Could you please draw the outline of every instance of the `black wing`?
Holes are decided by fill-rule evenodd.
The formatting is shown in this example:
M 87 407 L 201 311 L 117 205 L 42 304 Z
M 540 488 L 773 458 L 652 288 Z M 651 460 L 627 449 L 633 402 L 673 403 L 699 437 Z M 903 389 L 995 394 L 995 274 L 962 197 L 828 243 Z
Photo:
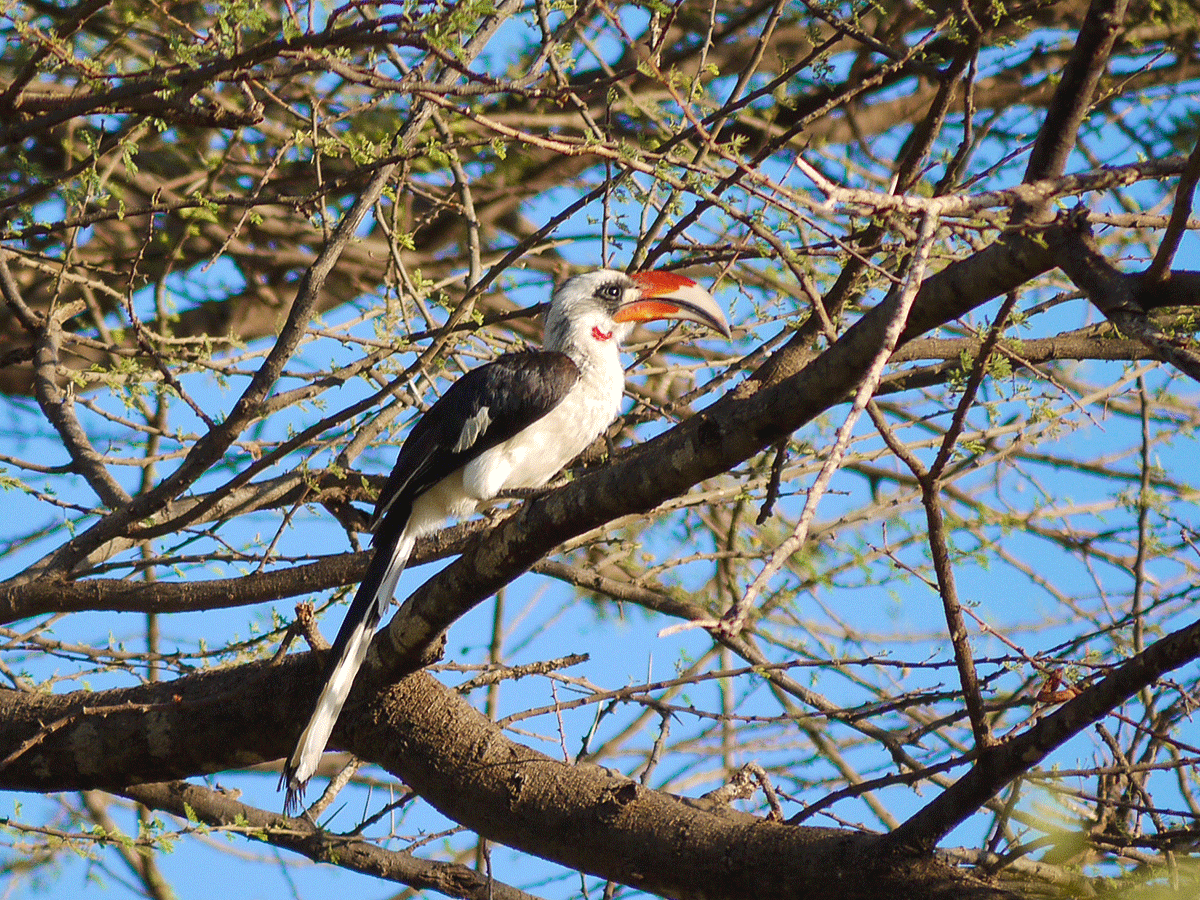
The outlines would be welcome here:
M 401 449 L 391 475 L 379 497 L 373 518 L 377 541 L 381 532 L 401 529 L 407 521 L 413 499 L 485 451 L 505 441 L 555 408 L 579 378 L 579 369 L 570 357 L 558 351 L 530 351 L 508 354 L 466 373 L 416 422 Z

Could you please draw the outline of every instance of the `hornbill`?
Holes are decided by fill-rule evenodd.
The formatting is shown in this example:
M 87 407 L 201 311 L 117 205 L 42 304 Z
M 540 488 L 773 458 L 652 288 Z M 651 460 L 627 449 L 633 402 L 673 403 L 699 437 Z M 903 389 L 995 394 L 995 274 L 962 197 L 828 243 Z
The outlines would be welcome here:
M 463 375 L 418 419 L 401 448 L 394 468 L 379 497 L 372 520 L 374 553 L 329 654 L 323 688 L 281 778 L 288 790 L 285 808 L 294 807 L 305 784 L 313 774 L 377 626 L 385 612 L 417 538 L 436 530 L 448 516 L 463 517 L 504 490 L 540 488 L 596 439 L 618 416 L 626 383 L 618 349 L 638 322 L 668 318 L 693 320 L 730 337 L 724 315 L 711 296 L 690 279 L 670 272 L 647 271 L 631 275 L 612 270 L 597 270 L 569 278 L 553 294 L 545 320 L 544 350 L 508 353 Z

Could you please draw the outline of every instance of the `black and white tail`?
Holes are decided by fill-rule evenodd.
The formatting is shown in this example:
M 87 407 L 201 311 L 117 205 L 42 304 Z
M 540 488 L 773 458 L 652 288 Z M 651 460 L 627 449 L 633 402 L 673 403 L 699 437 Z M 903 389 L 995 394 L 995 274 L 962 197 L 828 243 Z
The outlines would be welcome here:
M 314 773 L 357 674 L 365 659 L 370 642 L 393 597 L 396 585 L 413 549 L 415 541 L 406 527 L 400 534 L 390 555 L 381 547 L 376 549 L 364 578 L 357 591 L 331 649 L 322 689 L 309 720 L 284 768 L 281 783 L 287 790 L 284 808 L 286 812 L 297 811 L 306 784 Z

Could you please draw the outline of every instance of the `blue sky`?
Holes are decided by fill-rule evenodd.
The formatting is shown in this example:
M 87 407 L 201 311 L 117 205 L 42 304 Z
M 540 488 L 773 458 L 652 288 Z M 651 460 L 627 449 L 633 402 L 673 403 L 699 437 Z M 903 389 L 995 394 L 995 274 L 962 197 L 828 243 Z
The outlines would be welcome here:
M 513 583 L 504 596 L 511 664 L 586 651 L 590 661 L 568 673 L 611 688 L 669 678 L 709 651 L 710 641 L 696 630 L 659 638 L 664 622 L 634 609 L 578 601 L 570 588 L 532 574 Z M 312 898 L 348 890 L 383 896 L 394 892 L 387 885 L 328 866 L 287 874 L 272 851 L 237 837 L 191 838 L 159 861 L 182 900 L 229 892 L 251 898 L 292 894 Z M 944 629 L 937 597 L 914 580 L 810 590 L 798 599 L 797 609 L 819 623 L 834 605 L 838 616 L 870 635 L 886 630 L 915 635 L 912 645 L 887 648 L 865 637 L 862 653 L 891 652 L 901 659 L 945 661 L 948 650 L 926 636 Z M 1004 567 L 962 560 L 956 569 L 960 589 L 992 622 L 1006 624 L 1032 648 L 1047 649 L 1069 635 L 1069 628 L 1027 635 L 1020 626 L 1036 627 L 1053 604 L 1030 583 L 1015 580 Z M 191 653 L 272 629 L 275 616 L 290 619 L 293 599 L 275 605 L 163 617 L 163 648 Z M 557 716 L 521 723 L 522 739 L 552 755 L 577 752 L 595 726 L 597 742 L 625 727 L 634 714 L 626 708 L 596 724 L 596 707 L 585 707 Z M 1118 570 L 1092 572 L 1066 554 L 1052 552 L 1036 534 L 1017 531 L 1004 537 L 1006 547 L 1019 556 L 1044 561 L 1054 578 L 1069 583 L 1103 582 L 1117 597 L 1129 589 Z M 59 463 L 65 455 L 31 402 L 9 405 L 2 452 Z M 1082 459 L 1094 457 L 1098 443 L 1129 447 L 1137 423 L 1114 414 L 1058 434 L 1043 423 L 1045 446 Z M 145 625 L 141 615 L 77 614 L 54 624 L 54 635 L 65 641 L 140 645 Z M 493 859 L 497 877 L 552 897 L 578 893 L 577 876 L 497 847 Z M 345 535 L 323 511 L 302 509 L 276 546 L 280 555 L 349 550 Z M 71 896 L 99 881 L 119 893 L 119 863 L 107 851 L 103 857 L 112 874 L 84 861 L 64 862 L 52 884 L 19 883 L 13 896 Z M 452 628 L 446 660 L 479 663 L 486 655 L 494 607 L 489 600 Z M 368 394 L 374 387 L 354 380 L 323 397 L 326 408 L 298 408 L 273 418 L 267 435 L 278 438 Z M 569 698 L 572 686 L 528 678 L 500 687 L 500 713 L 505 714 Z M 871 486 L 863 476 L 847 471 L 836 476 L 817 521 L 834 522 L 869 499 Z M 220 264 L 182 276 L 173 287 L 182 306 L 236 287 L 238 273 Z M 241 791 L 246 801 L 270 809 L 280 805 L 273 775 L 225 773 L 208 781 Z M 1159 465 L 1196 483 L 1194 439 L 1167 435 L 1154 446 Z M 1034 318 L 1025 336 L 1045 336 L 1098 318 L 1084 303 L 1074 301 Z M 1071 471 L 1045 471 L 1059 495 L 1083 504 L 1107 499 L 1107 484 Z M 188 388 L 207 410 L 229 409 L 243 385 L 236 377 L 223 385 L 198 374 L 184 378 Z M 281 521 L 279 512 L 242 519 L 220 533 L 234 547 L 270 541 Z M 291 367 L 293 371 L 343 365 L 361 352 L 330 339 L 311 343 Z M 640 539 L 651 564 L 690 549 L 677 525 L 645 528 Z M 733 685 L 739 714 L 777 714 L 779 710 L 760 680 L 744 679 Z M 15 529 L 44 522 L 47 506 L 10 490 L 5 497 Z M 692 781 L 686 765 L 708 766 L 684 753 L 657 774 L 697 794 L 717 785 L 713 779 Z M 62 540 L 60 531 L 3 559 L 3 576 L 19 571 Z M 451 825 L 424 806 L 396 826 L 405 835 L 434 834 Z M 847 680 L 823 673 L 816 686 L 840 702 L 853 703 L 871 696 Z M 904 688 L 957 683 L 949 668 L 930 672 L 916 668 L 902 675 Z M 380 799 L 355 790 L 331 827 L 353 827 L 367 802 L 377 806 Z M 395 442 L 373 448 L 355 463 L 365 470 L 386 473 L 394 454 Z M 55 799 L 10 795 L 0 798 L 0 816 L 41 804 L 52 819 Z M 378 304 L 370 296 L 326 316 L 323 325 L 334 330 Z M 800 437 L 823 449 L 845 411 L 837 409 Z M 592 239 L 562 245 L 564 257 L 586 267 L 603 252 Z M 901 818 L 929 798 L 894 788 L 881 796 Z M 706 683 L 684 692 L 685 699 L 704 709 L 720 709 L 719 685 Z M 328 435 L 329 447 L 308 457 L 309 465 L 323 465 L 356 430 L 355 422 Z M 13 664 L 39 674 L 71 671 L 70 660 L 28 657 Z M 730 283 L 719 294 L 734 310 L 733 321 L 749 322 L 752 304 Z M 1166 93 L 1129 117 L 1167 115 L 1178 108 L 1178 98 Z M 1189 233 L 1177 258 L 1177 267 L 1200 268 L 1200 242 Z M 560 235 L 588 234 L 599 206 L 582 212 L 560 229 Z M 530 306 L 545 299 L 548 281 L 536 279 L 513 297 Z M 436 564 L 407 571 L 397 594 L 403 597 L 436 570 Z M 562 207 L 553 196 L 524 211 L 534 221 L 544 221 Z M 1087 762 L 1092 751 L 1089 737 L 1080 737 L 1059 756 Z M 1116 377 L 1123 363 L 1088 363 L 1082 369 L 1099 380 Z M 1070 418 L 1071 401 L 1042 385 L 1055 416 Z M 851 803 L 836 808 L 842 817 L 876 826 L 862 806 Z M 87 673 L 90 689 L 128 681 L 126 675 Z M 1114 132 L 1111 158 L 1118 161 L 1132 153 L 1133 144 Z M 1019 503 L 1034 479 L 1016 478 L 1003 486 Z M 1181 385 L 1161 368 L 1146 375 L 1152 388 Z M 178 404 L 171 424 L 189 431 L 200 425 Z M 199 578 L 223 574 L 214 567 L 187 566 L 178 577 Z M 685 581 L 699 588 L 709 573 L 704 563 L 688 568 Z M 996 641 L 979 635 L 977 650 L 983 656 L 1005 652 Z M 793 521 L 803 497 L 784 498 L 780 514 Z M 704 725 L 680 715 L 673 738 Z M 769 336 L 774 324 L 742 340 L 743 351 Z M 756 759 L 770 760 L 773 752 L 767 743 L 751 745 Z M 229 476 L 229 470 L 206 478 L 199 487 L 216 487 Z M 1001 408 L 1017 414 L 1029 404 L 1016 396 Z M 611 259 L 621 266 L 629 244 L 616 243 Z M 331 635 L 342 613 L 338 608 L 321 625 Z M 1173 577 L 1170 560 L 1154 563 L 1164 580 Z M 995 313 L 993 303 L 970 318 L 979 324 Z M 997 175 L 1012 184 L 1020 159 Z M 879 442 L 863 424 L 860 448 Z M 649 423 L 637 432 L 645 440 L 663 426 Z M 369 321 L 353 328 L 360 337 L 374 334 Z M 789 486 L 800 490 L 812 481 L 811 471 Z M 460 847 L 465 839 L 448 837 L 433 844 Z M 973 840 L 977 822 L 953 839 Z M 1190 725 L 1181 736 L 1200 743 L 1200 734 Z M 873 149 L 882 154 L 895 150 L 885 138 Z M 884 536 L 872 530 L 856 537 L 879 542 Z M 58 689 L 76 689 L 84 684 L 67 679 Z M 244 856 L 261 854 L 262 865 L 250 865 Z M 894 525 L 893 539 L 907 527 L 902 519 Z M 701 383 L 720 370 L 697 372 Z M 137 470 L 130 468 L 125 481 L 132 487 Z M 115 398 L 108 409 L 121 413 L 123 405 Z M 830 538 L 829 554 L 844 552 Z M 1026 113 L 1012 112 L 1014 129 Z M 1133 190 L 1129 196 L 1141 202 L 1145 191 Z M 1097 520 L 1117 515 L 1104 509 Z M 635 223 L 639 209 L 626 209 Z

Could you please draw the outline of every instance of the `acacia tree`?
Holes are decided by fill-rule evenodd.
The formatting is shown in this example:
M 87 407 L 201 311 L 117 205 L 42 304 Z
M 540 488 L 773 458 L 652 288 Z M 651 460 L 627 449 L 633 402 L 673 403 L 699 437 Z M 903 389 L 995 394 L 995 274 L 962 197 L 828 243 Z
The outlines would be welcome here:
M 1194 147 L 1197 13 L 1187 3 L 726 3 L 364 2 L 345 5 L 91 2 L 4 4 L 0 147 L 6 180 L 0 269 L 5 501 L 0 786 L 17 793 L 3 823 L 6 869 L 40 883 L 76 853 L 148 896 L 172 895 L 160 851 L 202 852 L 214 832 L 291 851 L 260 864 L 290 866 L 300 857 L 459 897 L 639 893 L 686 897 L 998 897 L 1196 891 L 1197 656 L 1194 433 L 1198 275 L 1183 269 L 1200 154 Z M 686 268 L 733 310 L 734 344 L 645 333 L 633 351 L 628 414 L 549 491 L 425 539 L 413 560 L 455 559 L 435 574 L 417 569 L 342 715 L 316 800 L 304 818 L 282 817 L 273 782 L 317 691 L 326 631 L 366 565 L 365 514 L 410 420 L 461 371 L 537 335 L 534 315 L 558 276 L 594 265 Z M 313 649 L 281 654 L 301 634 Z

